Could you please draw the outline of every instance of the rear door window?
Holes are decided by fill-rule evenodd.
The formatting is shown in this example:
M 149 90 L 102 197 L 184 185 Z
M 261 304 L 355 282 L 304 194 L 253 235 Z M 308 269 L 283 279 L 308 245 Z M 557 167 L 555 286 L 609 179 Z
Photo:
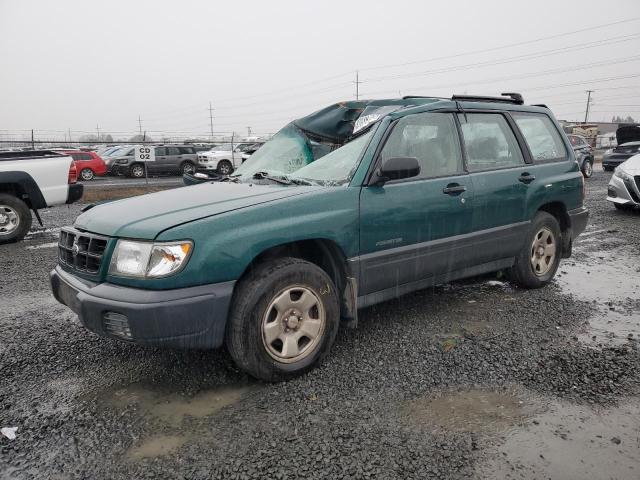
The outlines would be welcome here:
M 567 154 L 564 143 L 558 131 L 549 117 L 543 114 L 525 113 L 511 113 L 514 119 L 525 139 L 534 160 L 539 162 L 556 161 L 562 161 L 567 159 Z M 575 145 L 583 145 L 578 136 Z
M 445 113 L 424 113 L 403 117 L 398 121 L 383 148 L 381 153 L 382 161 L 394 157 L 416 157 L 420 166 L 420 175 L 411 179 L 439 177 L 463 173 L 463 163 L 459 140 L 453 115 Z
M 191 154 L 195 153 L 193 147 L 179 147 L 179 150 L 181 154 Z
M 468 113 L 457 115 L 460 121 L 467 158 L 467 167 L 470 172 L 513 167 L 524 165 L 524 158 L 514 134 L 503 114 L 485 113 Z

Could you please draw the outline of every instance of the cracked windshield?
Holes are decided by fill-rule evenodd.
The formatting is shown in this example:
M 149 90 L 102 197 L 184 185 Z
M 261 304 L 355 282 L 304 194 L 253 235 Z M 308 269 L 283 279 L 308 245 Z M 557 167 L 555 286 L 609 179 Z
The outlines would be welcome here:
M 640 4 L 635 0 L 616 0 L 605 8 L 599 2 L 484 2 L 354 1 L 298 2 L 111 1 L 104 5 L 78 0 L 0 1 L 0 480 L 260 479 L 447 480 L 638 480 L 640 476 L 640 88 Z

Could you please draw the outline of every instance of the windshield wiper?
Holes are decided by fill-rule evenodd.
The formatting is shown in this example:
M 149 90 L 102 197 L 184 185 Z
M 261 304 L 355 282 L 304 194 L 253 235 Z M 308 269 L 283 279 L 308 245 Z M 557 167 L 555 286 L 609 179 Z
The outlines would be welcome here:
M 285 177 L 281 177 L 271 176 L 268 172 L 262 171 L 254 173 L 253 178 L 256 179 L 264 179 L 268 180 L 285 185 L 290 185 L 293 183 Z

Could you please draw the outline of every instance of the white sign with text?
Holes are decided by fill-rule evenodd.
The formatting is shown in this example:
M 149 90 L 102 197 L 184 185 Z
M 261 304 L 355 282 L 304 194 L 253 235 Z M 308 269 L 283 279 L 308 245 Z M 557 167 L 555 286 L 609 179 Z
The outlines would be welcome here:
M 141 162 L 155 162 L 155 148 L 152 146 L 145 146 L 135 146 L 135 160 Z

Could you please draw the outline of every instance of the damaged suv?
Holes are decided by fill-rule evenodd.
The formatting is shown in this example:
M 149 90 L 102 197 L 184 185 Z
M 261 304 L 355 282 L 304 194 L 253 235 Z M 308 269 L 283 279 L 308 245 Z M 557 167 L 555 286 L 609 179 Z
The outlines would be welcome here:
M 238 366 L 257 378 L 274 382 L 310 370 L 328 354 L 340 325 L 356 326 L 358 309 L 451 280 L 502 270 L 517 284 L 526 288 L 542 287 L 552 280 L 561 259 L 570 255 L 573 241 L 585 228 L 589 212 L 583 207 L 584 181 L 570 144 L 547 107 L 525 106 L 519 94 L 498 97 L 455 96 L 450 99 L 418 97 L 369 101 L 350 101 L 333 105 L 287 125 L 232 174 L 218 181 L 97 205 L 79 216 L 72 227 L 62 229 L 59 244 L 59 263 L 50 274 L 54 296 L 77 313 L 83 325 L 97 334 L 139 344 L 194 348 L 216 348 L 225 344 Z

